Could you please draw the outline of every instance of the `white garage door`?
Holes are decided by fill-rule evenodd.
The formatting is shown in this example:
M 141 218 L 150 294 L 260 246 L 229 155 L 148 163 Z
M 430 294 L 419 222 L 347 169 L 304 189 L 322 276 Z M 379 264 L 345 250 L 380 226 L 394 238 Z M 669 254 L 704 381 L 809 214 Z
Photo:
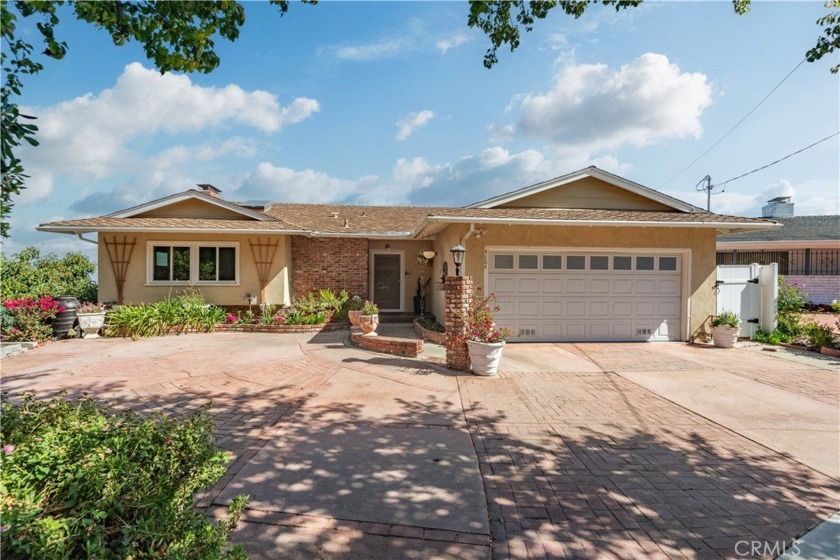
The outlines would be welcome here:
M 497 315 L 497 324 L 510 328 L 517 336 L 514 341 L 651 341 L 680 339 L 681 309 L 681 257 L 677 254 L 651 254 L 608 252 L 579 252 L 543 249 L 524 251 L 489 251 L 488 256 L 488 289 L 495 294 L 501 310 Z

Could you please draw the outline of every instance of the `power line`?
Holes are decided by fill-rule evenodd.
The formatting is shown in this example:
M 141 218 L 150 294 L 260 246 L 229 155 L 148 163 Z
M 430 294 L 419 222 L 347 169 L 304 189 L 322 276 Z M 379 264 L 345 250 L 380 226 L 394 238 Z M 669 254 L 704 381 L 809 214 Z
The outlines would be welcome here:
M 672 181 L 690 168 L 717 146 L 731 133 L 751 115 L 807 60 L 803 59 L 766 95 L 762 98 L 760 102 L 756 105 L 741 119 L 721 137 L 711 146 L 699 156 L 664 183 L 659 186 L 660 190 Z
M 836 136 L 840 135 L 840 130 L 803 148 L 789 154 L 772 162 L 725 181 L 709 186 L 712 188 L 720 186 L 724 186 L 729 183 L 770 167 L 793 156 L 803 152 L 811 148 Z

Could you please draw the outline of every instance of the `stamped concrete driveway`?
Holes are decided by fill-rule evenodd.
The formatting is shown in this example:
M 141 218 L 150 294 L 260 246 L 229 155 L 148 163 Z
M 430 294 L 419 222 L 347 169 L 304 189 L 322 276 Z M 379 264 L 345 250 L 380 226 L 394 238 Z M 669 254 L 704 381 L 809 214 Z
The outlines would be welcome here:
M 346 347 L 341 333 L 309 337 L 227 333 L 160 338 L 146 341 L 100 340 L 60 342 L 2 361 L 4 391 L 87 392 L 144 411 L 185 412 L 212 400 L 219 427 L 219 444 L 235 453 L 228 475 L 199 502 L 214 515 L 237 493 L 249 494 L 252 502 L 236 535 L 254 557 L 331 558 L 683 558 L 738 557 L 738 541 L 769 543 L 757 550 L 770 554 L 839 508 L 837 474 L 838 364 L 802 363 L 748 350 L 725 351 L 675 344 L 517 344 L 507 346 L 500 378 L 488 379 L 453 373 L 420 362 L 379 356 Z

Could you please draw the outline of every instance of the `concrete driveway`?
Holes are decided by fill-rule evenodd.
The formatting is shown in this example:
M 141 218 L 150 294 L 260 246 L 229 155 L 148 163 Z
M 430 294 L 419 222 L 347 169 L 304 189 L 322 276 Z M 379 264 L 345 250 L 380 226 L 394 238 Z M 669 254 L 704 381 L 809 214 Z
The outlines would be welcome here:
M 160 338 L 137 342 L 108 339 L 57 343 L 2 361 L 3 390 L 88 393 L 145 411 L 185 412 L 212 400 L 219 427 L 219 443 L 236 454 L 228 474 L 199 504 L 215 515 L 235 494 L 248 493 L 252 501 L 237 536 L 255 558 L 521 558 L 738 557 L 738 541 L 785 544 L 838 509 L 838 364 L 805 359 L 795 361 L 748 349 L 722 350 L 674 344 L 513 344 L 506 347 L 501 376 L 493 380 L 452 373 L 421 362 L 375 355 L 346 347 L 342 333 L 310 336 L 223 333 Z

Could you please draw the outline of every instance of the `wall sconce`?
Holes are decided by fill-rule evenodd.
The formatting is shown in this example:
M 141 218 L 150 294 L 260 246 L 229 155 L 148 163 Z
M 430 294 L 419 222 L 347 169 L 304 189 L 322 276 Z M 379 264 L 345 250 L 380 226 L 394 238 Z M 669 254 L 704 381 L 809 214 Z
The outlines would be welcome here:
M 465 248 L 459 244 L 452 248 L 450 252 L 451 252 L 455 266 L 455 276 L 461 276 L 460 269 L 463 263 L 465 252 Z

